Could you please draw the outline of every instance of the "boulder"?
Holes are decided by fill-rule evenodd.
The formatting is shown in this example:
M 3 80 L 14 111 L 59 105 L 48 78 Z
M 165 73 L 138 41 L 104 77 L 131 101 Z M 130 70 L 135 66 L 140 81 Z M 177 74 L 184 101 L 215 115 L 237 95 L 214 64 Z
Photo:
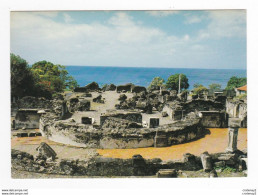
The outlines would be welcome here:
M 120 95 L 118 100 L 123 101 L 125 101 L 127 98 L 128 97 L 124 94 L 122 94 Z
M 89 84 L 85 86 L 85 89 L 88 91 L 95 91 L 99 90 L 99 86 L 98 83 L 94 82 L 90 83 Z
M 131 92 L 131 89 L 133 85 L 132 83 L 127 83 L 129 84 L 122 85 L 118 85 L 116 89 L 117 92 Z
M 104 100 L 102 100 L 102 95 L 99 95 L 95 98 L 93 98 L 93 102 L 100 103 L 104 103 Z
M 112 84 L 107 84 L 109 85 L 104 85 L 106 86 L 101 89 L 104 91 L 115 91 L 116 89 L 116 85 Z
M 77 87 L 72 91 L 77 92 L 87 92 L 87 89 L 84 87 Z
M 142 86 L 132 86 L 131 91 L 133 93 L 135 93 L 146 92 L 146 88 Z

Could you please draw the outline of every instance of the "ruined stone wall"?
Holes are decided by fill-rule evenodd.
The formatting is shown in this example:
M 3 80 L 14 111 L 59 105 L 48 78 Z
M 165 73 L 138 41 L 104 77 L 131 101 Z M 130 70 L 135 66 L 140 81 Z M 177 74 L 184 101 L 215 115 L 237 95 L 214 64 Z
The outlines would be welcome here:
M 232 99 L 228 99 L 226 102 L 226 111 L 230 118 L 240 118 L 242 120 L 241 123 L 241 127 L 247 128 L 247 103 L 243 101 L 233 101 Z
M 154 142 L 156 131 L 160 131 L 165 132 L 168 146 L 170 145 L 183 143 L 195 139 L 202 137 L 206 132 L 199 123 L 199 119 L 193 119 L 186 121 L 179 121 L 175 123 L 154 128 L 94 128 L 92 125 L 78 124 L 74 122 L 64 121 L 58 120 L 58 118 L 54 119 L 51 114 L 47 114 L 42 116 L 40 122 L 40 128 L 42 135 L 53 141 L 65 144 L 89 148 L 134 148 L 149 147 L 154 146 Z
M 51 101 L 41 97 L 38 98 L 38 97 L 27 96 L 20 99 L 17 101 L 17 105 L 19 109 L 51 109 L 52 105 L 51 106 Z
M 14 128 L 17 129 L 25 128 L 28 129 L 34 129 L 39 128 L 39 122 L 40 116 L 41 115 L 37 114 L 37 110 L 20 110 L 16 113 L 15 120 L 15 124 Z
M 142 123 L 142 115 L 139 113 L 116 113 L 114 114 L 107 114 L 100 116 L 100 125 L 102 126 L 105 121 L 108 117 L 111 117 L 123 119 L 138 123 Z
M 12 150 L 11 154 L 12 160 L 12 167 L 18 170 L 33 172 L 52 174 L 64 175 L 99 176 L 109 177 L 114 176 L 153 176 L 161 169 L 170 169 L 181 170 L 196 171 L 202 169 L 200 158 L 190 154 L 186 154 L 184 158 L 180 161 L 163 161 L 157 158 L 155 159 L 145 159 L 140 155 L 133 155 L 131 159 L 108 158 L 98 156 L 94 156 L 90 158 L 83 160 L 78 159 L 76 160 L 66 159 L 62 159 L 57 163 L 53 163 L 49 164 L 42 161 L 38 161 L 31 155 L 25 152 L 20 151 L 16 150 Z
M 133 84 L 127 84 L 123 85 L 119 85 L 116 87 L 116 91 L 119 92 L 123 91 L 123 90 L 127 92 L 131 92 L 131 87 L 132 89 Z
M 202 112 L 201 111 L 202 116 L 201 123 L 204 127 L 209 128 L 224 128 L 228 127 L 228 123 L 227 125 L 228 119 L 228 115 L 224 112 L 209 111 L 205 112 L 206 111 Z

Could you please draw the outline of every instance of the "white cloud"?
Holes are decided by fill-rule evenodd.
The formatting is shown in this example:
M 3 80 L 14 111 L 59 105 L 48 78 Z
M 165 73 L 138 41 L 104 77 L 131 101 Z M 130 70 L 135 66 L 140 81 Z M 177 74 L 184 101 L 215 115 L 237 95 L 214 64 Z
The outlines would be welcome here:
M 188 41 L 190 39 L 189 35 L 186 35 L 182 38 L 186 41 Z
M 72 17 L 68 14 L 66 13 L 63 14 L 65 23 L 69 23 L 73 21 Z
M 173 10 L 169 11 L 147 11 L 145 12 L 152 16 L 159 17 L 165 17 L 170 15 L 177 14 L 180 12 L 178 11 Z
M 222 36 L 214 29 L 214 25 L 219 23 L 215 16 L 211 15 L 211 23 L 195 37 L 189 33 L 176 36 L 172 32 L 169 34 L 154 26 L 145 26 L 139 21 L 124 12 L 116 12 L 112 17 L 101 23 L 96 22 L 79 24 L 71 23 L 72 19 L 70 16 L 63 15 L 64 19 L 68 23 L 54 21 L 52 17 L 42 15 L 42 13 L 38 14 L 27 12 L 13 12 L 11 15 L 11 52 L 19 55 L 29 61 L 30 64 L 40 60 L 48 60 L 54 63 L 69 65 L 134 66 L 148 66 L 163 67 L 167 66 L 182 67 L 192 67 L 198 65 L 204 64 L 213 54 L 210 46 L 204 44 L 209 37 Z M 231 19 L 230 25 L 237 26 L 234 22 L 235 20 Z
M 47 60 L 62 64 L 79 64 L 83 65 L 82 63 L 90 65 L 125 65 L 130 66 L 132 62 L 136 64 L 139 62 L 144 63 L 151 58 L 151 64 L 157 62 L 165 55 L 165 51 L 170 51 L 168 55 L 173 56 L 175 52 L 184 42 L 187 37 L 180 38 L 168 35 L 159 29 L 151 27 L 144 27 L 140 24 L 136 22 L 128 15 L 124 13 L 117 13 L 109 20 L 107 25 L 97 23 L 91 24 L 82 24 L 60 23 L 54 21 L 49 18 L 46 18 L 39 15 L 32 15 L 29 13 L 14 13 L 11 18 L 11 51 L 22 56 L 31 63 L 48 58 Z
M 200 16 L 192 15 L 188 15 L 186 20 L 185 23 L 187 24 L 191 24 L 200 23 L 202 21 L 202 17 Z
M 207 28 L 201 30 L 199 34 L 199 38 L 211 38 L 211 37 L 215 38 L 219 38 L 228 37 L 226 38 L 235 37 L 245 37 L 246 35 L 246 12 L 243 10 L 226 10 L 224 11 L 207 11 L 207 18 L 210 19 L 210 23 L 208 24 Z

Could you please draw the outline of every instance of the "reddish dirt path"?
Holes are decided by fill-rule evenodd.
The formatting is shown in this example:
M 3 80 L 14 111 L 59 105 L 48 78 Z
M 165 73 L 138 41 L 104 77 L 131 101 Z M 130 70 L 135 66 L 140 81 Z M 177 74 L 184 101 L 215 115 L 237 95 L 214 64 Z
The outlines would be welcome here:
M 96 150 L 99 154 L 105 157 L 122 158 L 131 158 L 135 154 L 139 154 L 148 159 L 155 158 L 160 158 L 163 160 L 172 160 L 181 159 L 184 153 L 190 153 L 195 155 L 199 155 L 205 151 L 207 151 L 210 153 L 222 152 L 226 149 L 228 141 L 228 128 L 219 129 L 213 128 L 209 129 L 212 133 L 209 135 L 207 135 L 203 138 L 196 141 L 190 142 L 188 143 L 161 148 L 152 148 L 154 147 L 149 148 L 127 149 L 112 149 Z M 238 135 L 238 149 L 242 150 L 243 149 L 247 148 L 247 128 L 240 128 Z
M 207 151 L 210 153 L 222 152 L 226 150 L 228 139 L 228 128 L 220 129 L 214 129 L 210 129 L 211 133 L 210 135 L 206 135 L 204 138 L 188 143 L 161 148 L 155 148 L 151 147 L 149 148 L 127 149 L 98 149 L 97 151 L 100 155 L 105 157 L 122 158 L 131 158 L 135 154 L 141 154 L 144 158 L 148 159 L 155 158 L 160 158 L 163 160 L 174 160 L 181 159 L 184 153 L 190 153 L 196 155 L 200 155 L 202 152 Z M 43 137 L 26 137 L 22 138 L 12 138 L 12 143 L 11 141 L 12 148 L 28 152 L 32 154 L 36 154 L 36 148 L 41 142 L 45 142 L 49 144 L 56 151 L 59 158 L 78 158 L 82 159 L 86 157 L 90 153 L 94 152 L 96 149 L 87 149 L 60 144 L 49 140 Z M 247 128 L 240 128 L 238 136 L 238 149 L 242 150 L 243 149 L 247 148 Z

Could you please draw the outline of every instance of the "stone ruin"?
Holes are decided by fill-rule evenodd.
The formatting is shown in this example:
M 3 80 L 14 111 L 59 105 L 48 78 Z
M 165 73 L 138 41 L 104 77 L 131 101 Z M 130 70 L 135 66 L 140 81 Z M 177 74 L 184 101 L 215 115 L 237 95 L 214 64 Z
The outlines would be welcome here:
M 56 153 L 49 145 L 44 142 L 42 142 L 36 149 L 38 153 L 37 155 L 37 159 L 42 159 L 42 158 L 47 160 L 49 161 L 53 161 L 55 160 L 57 155 Z

